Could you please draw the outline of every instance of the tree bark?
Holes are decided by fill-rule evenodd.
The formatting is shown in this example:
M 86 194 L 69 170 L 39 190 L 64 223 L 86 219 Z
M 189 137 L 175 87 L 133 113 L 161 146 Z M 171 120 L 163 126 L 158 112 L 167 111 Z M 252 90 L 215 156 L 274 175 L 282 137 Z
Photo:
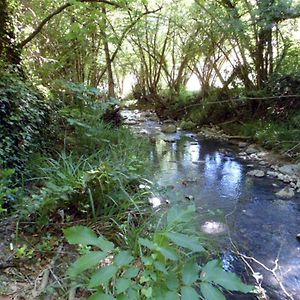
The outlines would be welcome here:
M 7 0 L 0 0 L 0 59 L 10 64 L 20 66 L 21 60 L 20 49 L 16 45 L 15 41 L 15 37 L 9 11 Z
M 108 80 L 108 96 L 114 98 L 115 98 L 115 85 L 113 75 L 112 64 L 112 60 L 110 54 L 109 46 L 106 31 L 105 33 L 106 23 L 106 8 L 104 7 L 103 6 L 102 11 L 104 20 L 103 21 L 103 26 L 101 26 L 101 33 L 103 41 L 105 55 L 106 65 Z

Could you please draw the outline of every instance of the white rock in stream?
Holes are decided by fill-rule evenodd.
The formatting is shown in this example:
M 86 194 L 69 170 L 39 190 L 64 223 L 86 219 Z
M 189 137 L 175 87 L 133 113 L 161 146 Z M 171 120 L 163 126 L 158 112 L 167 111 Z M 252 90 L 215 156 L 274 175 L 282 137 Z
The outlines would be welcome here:
M 269 176 L 276 177 L 278 176 L 278 172 L 270 171 L 269 170 L 265 173 Z
M 261 170 L 253 170 L 251 171 L 250 171 L 246 174 L 248 175 L 258 177 L 260 178 L 265 176 L 265 172 Z
M 280 167 L 279 168 L 278 170 L 282 173 L 286 175 L 300 175 L 300 164 L 290 164 L 288 165 L 284 165 Z
M 284 199 L 289 199 L 295 196 L 295 193 L 293 189 L 289 187 L 286 187 L 284 188 L 275 194 L 278 197 Z

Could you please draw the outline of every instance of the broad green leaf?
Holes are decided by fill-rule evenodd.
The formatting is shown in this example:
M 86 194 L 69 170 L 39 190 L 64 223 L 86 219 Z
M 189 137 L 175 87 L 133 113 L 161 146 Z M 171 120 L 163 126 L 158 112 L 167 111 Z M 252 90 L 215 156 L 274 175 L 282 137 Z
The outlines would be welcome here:
M 169 290 L 177 290 L 179 287 L 179 281 L 175 273 L 173 272 L 171 272 L 167 275 L 166 279 L 166 283 Z
M 165 295 L 164 300 L 179 300 L 179 297 L 177 292 L 175 291 L 168 291 Z
M 129 288 L 127 292 L 128 298 L 128 300 L 130 299 L 131 300 L 140 300 L 139 294 L 138 291 L 133 288 Z
M 101 292 L 97 292 L 95 293 L 86 300 L 115 300 L 115 298 L 113 296 L 105 294 Z
M 83 226 L 73 226 L 75 227 L 71 227 L 64 230 L 64 233 L 69 243 L 72 244 L 91 245 L 99 247 L 101 249 L 106 252 L 112 251 L 114 248 L 114 244 L 101 237 L 97 237 L 96 233 L 94 231 L 87 227 Z
M 138 274 L 140 270 L 139 268 L 131 267 L 133 268 L 129 268 L 128 271 L 127 269 L 123 275 L 124 278 L 129 278 L 127 279 L 135 278 Z
M 155 250 L 157 249 L 157 245 L 151 241 L 147 239 L 139 238 L 139 242 L 141 245 L 146 247 L 151 250 Z
M 143 295 L 145 295 L 145 297 L 150 299 L 151 297 L 152 299 L 152 294 L 153 292 L 152 287 L 147 287 L 149 288 L 142 288 L 141 292 L 142 292 Z
M 219 260 L 210 260 L 202 269 L 202 273 L 201 271 L 200 279 L 207 281 L 210 281 L 210 276 L 214 276 L 214 273 L 217 268 L 221 268 Z
M 201 252 L 205 250 L 201 244 L 198 237 L 194 236 L 187 235 L 179 233 L 174 232 L 170 232 L 165 235 L 170 239 L 170 240 L 178 246 L 189 249 L 190 250 L 194 252 Z
M 120 294 L 124 292 L 130 287 L 132 282 L 130 281 L 132 280 L 128 279 L 121 278 L 116 281 L 116 285 L 117 293 Z
M 239 291 L 244 293 L 248 293 L 254 290 L 254 286 L 244 284 L 239 277 L 235 274 L 231 272 L 227 272 L 223 270 L 218 260 L 213 260 L 209 262 L 203 267 L 201 274 L 200 279 L 207 282 L 212 282 L 223 287 L 228 290 L 233 291 Z
M 94 251 L 96 252 L 91 252 L 84 255 L 79 258 L 72 264 L 68 270 L 68 274 L 72 277 L 74 277 L 80 274 L 84 271 L 93 267 L 99 264 L 101 260 L 103 260 L 107 255 L 106 253 L 98 251 Z
M 183 287 L 181 290 L 181 299 L 184 300 L 198 300 L 199 298 L 199 296 L 195 289 L 191 287 Z M 214 298 L 210 298 L 212 299 L 208 299 L 211 300 L 218 300 Z
M 158 247 L 157 249 L 165 258 L 176 261 L 176 260 L 180 259 L 179 258 L 175 250 L 171 248 L 162 247 Z
M 100 269 L 93 274 L 89 283 L 88 287 L 91 288 L 97 287 L 102 284 L 107 284 L 110 279 L 115 276 L 119 268 L 113 265 L 108 265 L 110 266 L 106 266 Z
M 176 223 L 187 223 L 187 220 L 191 220 L 192 219 L 195 212 L 195 206 L 193 205 L 188 206 L 185 210 L 181 206 L 177 205 L 179 206 L 175 206 L 170 209 L 167 216 L 167 221 L 169 225 Z
M 156 269 L 157 270 L 163 272 L 165 274 L 167 274 L 167 270 L 165 264 L 161 263 L 163 262 L 155 261 L 154 264 L 153 264 Z
M 244 293 L 248 293 L 254 290 L 254 286 L 244 284 L 239 277 L 235 274 L 231 272 L 227 272 L 223 270 L 220 270 L 215 274 L 216 278 L 212 280 L 214 283 L 220 285 L 226 289 L 232 291 L 239 291 Z
M 129 264 L 133 261 L 134 257 L 131 255 L 129 251 L 122 251 L 115 257 L 114 261 L 117 266 L 121 267 Z
M 208 283 L 204 282 L 200 284 L 200 289 L 202 294 L 205 299 L 206 300 L 226 300 L 225 296 L 216 288 L 212 285 Z
M 190 261 L 183 267 L 182 278 L 184 284 L 188 286 L 192 285 L 198 278 L 199 276 L 199 267 L 196 261 Z

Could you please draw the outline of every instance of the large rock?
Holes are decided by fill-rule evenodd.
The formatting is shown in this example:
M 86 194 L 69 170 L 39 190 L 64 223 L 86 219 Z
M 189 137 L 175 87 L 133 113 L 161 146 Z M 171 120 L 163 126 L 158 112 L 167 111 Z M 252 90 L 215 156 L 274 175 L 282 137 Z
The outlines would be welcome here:
M 282 199 L 289 199 L 295 196 L 295 193 L 293 189 L 288 187 L 286 187 L 284 188 L 275 194 L 278 197 Z
M 265 176 L 265 172 L 261 170 L 253 170 L 251 171 L 250 171 L 246 174 L 248 175 L 258 177 L 260 178 Z
M 300 164 L 286 164 L 288 165 L 284 165 L 280 167 L 279 166 L 279 171 L 284 174 L 287 175 L 291 175 L 291 176 L 295 175 L 299 175 L 300 177 Z
M 161 128 L 161 131 L 164 133 L 170 134 L 171 133 L 176 133 L 177 131 L 177 127 L 173 124 L 163 124 Z
M 248 155 L 255 154 L 259 151 L 252 145 L 250 145 L 245 151 Z

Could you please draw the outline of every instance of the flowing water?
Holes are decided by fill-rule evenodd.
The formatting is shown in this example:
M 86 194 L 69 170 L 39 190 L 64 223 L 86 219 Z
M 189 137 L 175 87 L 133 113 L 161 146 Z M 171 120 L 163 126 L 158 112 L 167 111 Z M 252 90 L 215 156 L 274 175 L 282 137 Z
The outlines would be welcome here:
M 258 162 L 245 161 L 238 157 L 238 149 L 223 142 L 210 139 L 203 139 L 190 132 L 179 131 L 174 134 L 163 134 L 160 129 L 160 123 L 152 118 L 147 118 L 143 113 L 126 110 L 122 113 L 134 131 L 139 134 L 148 135 L 152 142 L 151 158 L 155 171 L 152 181 L 163 189 L 163 198 L 169 200 L 171 204 L 186 199 L 194 202 L 198 211 L 199 229 L 223 248 L 223 259 L 225 267 L 239 271 L 240 264 L 231 250 L 236 248 L 242 253 L 259 261 L 272 270 L 278 262 L 276 274 L 286 290 L 294 298 L 289 298 L 283 291 L 275 277 L 258 264 L 249 261 L 255 272 L 259 272 L 263 277 L 262 284 L 271 300 L 278 300 L 291 299 L 300 300 L 300 243 L 295 237 L 300 231 L 300 193 L 290 200 L 280 200 L 274 194 L 282 187 L 276 180 L 267 177 L 261 178 L 256 178 L 245 175 L 250 169 L 249 164 L 254 165 Z M 230 295 L 227 299 L 257 299 L 252 297 L 248 298 L 236 298 Z M 275 181 L 278 186 L 272 186 Z

